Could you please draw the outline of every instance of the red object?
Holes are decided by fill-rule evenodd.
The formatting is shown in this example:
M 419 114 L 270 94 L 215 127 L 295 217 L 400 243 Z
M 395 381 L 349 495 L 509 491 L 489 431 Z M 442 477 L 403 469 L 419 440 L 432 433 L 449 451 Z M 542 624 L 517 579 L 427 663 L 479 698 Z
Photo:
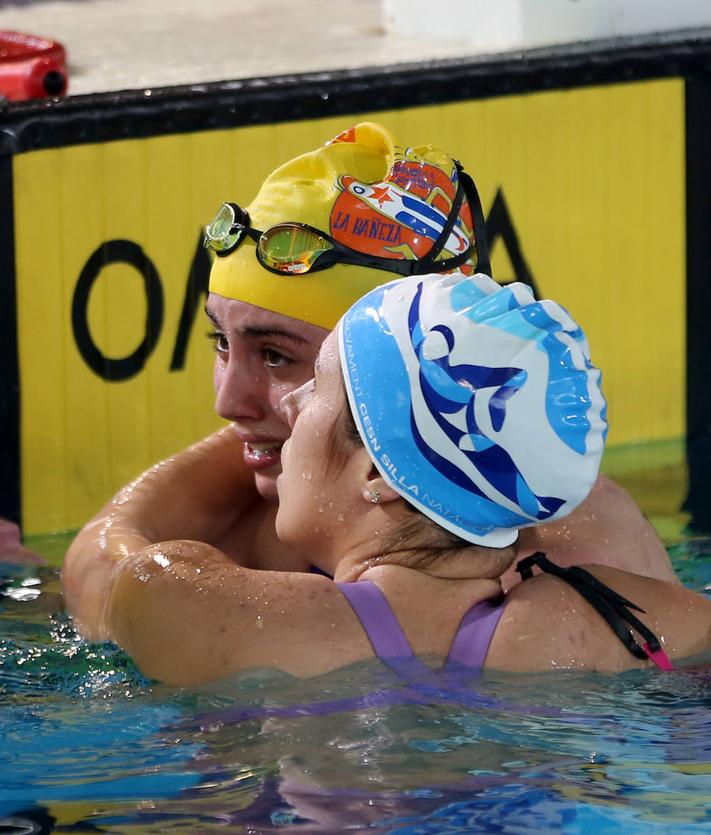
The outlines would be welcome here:
M 31 35 L 8 31 L 0 31 L 0 96 L 10 101 L 16 101 L 62 95 L 67 92 L 66 50 L 60 43 Z

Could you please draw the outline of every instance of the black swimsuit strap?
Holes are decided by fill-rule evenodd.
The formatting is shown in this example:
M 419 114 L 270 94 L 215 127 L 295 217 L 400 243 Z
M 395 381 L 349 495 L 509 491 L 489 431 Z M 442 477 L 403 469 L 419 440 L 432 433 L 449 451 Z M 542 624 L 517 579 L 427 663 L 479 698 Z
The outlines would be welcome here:
M 561 579 L 570 585 L 593 606 L 608 624 L 631 654 L 640 659 L 648 659 L 648 654 L 637 641 L 629 626 L 633 627 L 645 640 L 650 651 L 654 653 L 661 649 L 657 637 L 628 609 L 633 609 L 644 614 L 644 610 L 626 599 L 598 580 L 586 570 L 577 566 L 563 568 L 550 561 L 543 552 L 538 552 L 518 562 L 516 569 L 524 581 L 531 577 L 533 566 L 537 566 L 543 571 Z

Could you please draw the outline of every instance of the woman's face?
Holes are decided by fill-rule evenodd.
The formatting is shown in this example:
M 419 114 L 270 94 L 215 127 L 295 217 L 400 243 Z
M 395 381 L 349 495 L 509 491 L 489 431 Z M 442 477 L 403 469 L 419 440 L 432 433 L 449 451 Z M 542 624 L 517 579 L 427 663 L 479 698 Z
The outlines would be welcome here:
M 336 331 L 325 340 L 315 364 L 315 377 L 282 399 L 282 408 L 291 429 L 291 436 L 282 449 L 282 473 L 277 481 L 280 504 L 275 526 L 280 539 L 302 550 L 313 562 L 319 553 L 331 553 L 335 536 L 344 531 L 350 510 L 359 497 L 361 488 L 355 476 L 355 468 L 349 465 L 351 454 L 329 469 L 334 437 L 346 432 L 344 410 L 348 409 L 342 384 Z M 341 436 L 344 446 L 349 443 Z M 353 446 L 354 454 L 360 448 Z
M 221 417 L 231 421 L 234 431 L 243 443 L 243 466 L 254 474 L 256 487 L 262 498 L 274 503 L 277 499 L 276 479 L 281 470 L 280 450 L 290 432 L 279 406 L 282 397 L 299 386 L 313 375 L 313 364 L 321 344 L 328 333 L 325 329 L 242 302 L 210 293 L 205 310 L 214 326 L 213 340 L 216 352 L 214 375 L 216 395 L 216 410 Z

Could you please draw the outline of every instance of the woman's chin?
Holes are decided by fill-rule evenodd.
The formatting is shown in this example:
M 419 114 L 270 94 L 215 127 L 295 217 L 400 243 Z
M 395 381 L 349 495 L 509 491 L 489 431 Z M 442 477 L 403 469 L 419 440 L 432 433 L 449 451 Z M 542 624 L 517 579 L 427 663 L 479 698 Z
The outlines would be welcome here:
M 271 504 L 278 504 L 279 500 L 277 485 L 277 480 L 280 473 L 257 472 L 255 475 L 255 487 L 260 496 L 267 502 Z

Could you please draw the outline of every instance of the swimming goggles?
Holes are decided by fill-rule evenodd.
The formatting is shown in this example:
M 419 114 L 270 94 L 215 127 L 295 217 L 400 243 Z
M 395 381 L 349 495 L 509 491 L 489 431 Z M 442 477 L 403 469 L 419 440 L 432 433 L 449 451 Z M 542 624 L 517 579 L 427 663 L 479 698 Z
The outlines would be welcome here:
M 457 191 L 444 227 L 424 259 L 400 259 L 371 255 L 346 247 L 324 232 L 301 222 L 286 222 L 277 224 L 264 231 L 253 228 L 248 213 L 235 203 L 223 203 L 213 221 L 205 227 L 204 246 L 220 257 L 230 255 L 247 236 L 256 242 L 256 258 L 263 267 L 273 273 L 296 276 L 325 269 L 338 263 L 374 268 L 397 273 L 404 276 L 448 271 L 465 264 L 476 250 L 478 271 L 490 274 L 490 269 L 481 204 L 473 180 L 464 172 L 459 163 L 455 162 L 459 176 Z M 476 245 L 472 243 L 459 255 L 436 261 L 442 251 L 458 218 L 464 195 L 468 199 L 477 236 Z

